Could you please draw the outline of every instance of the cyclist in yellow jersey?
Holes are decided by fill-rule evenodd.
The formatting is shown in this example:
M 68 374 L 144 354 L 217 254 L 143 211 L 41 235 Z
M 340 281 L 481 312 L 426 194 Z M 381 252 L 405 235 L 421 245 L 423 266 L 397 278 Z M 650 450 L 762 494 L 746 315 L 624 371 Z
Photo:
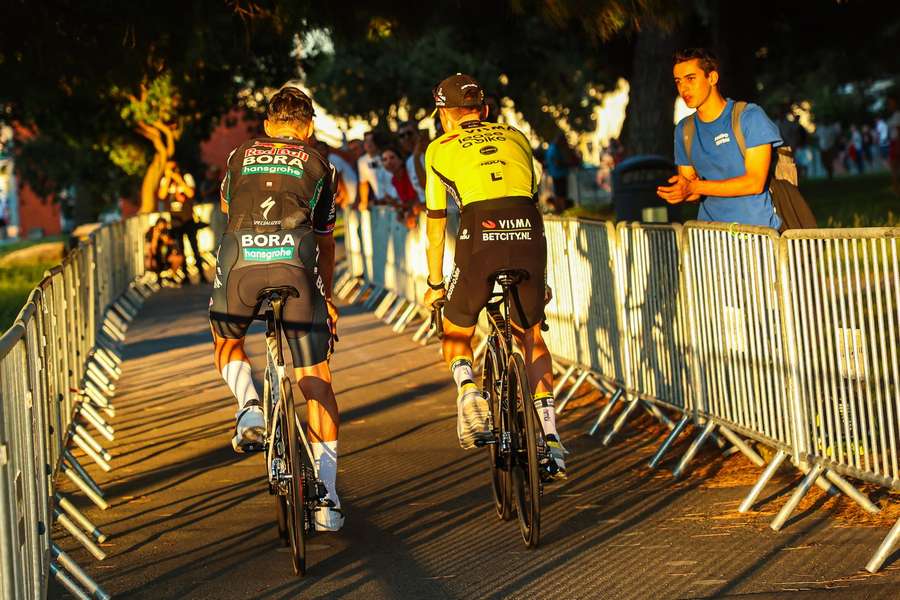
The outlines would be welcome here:
M 424 300 L 427 307 L 445 295 L 443 354 L 458 388 L 458 438 L 463 449 L 473 448 L 479 439 L 489 439 L 492 427 L 489 406 L 475 382 L 471 342 L 478 316 L 490 298 L 493 289 L 492 274 L 506 268 L 522 269 L 530 274 L 518 287 L 519 302 L 514 304 L 511 317 L 514 335 L 524 351 L 529 380 L 558 478 L 565 477 L 564 449 L 557 432 L 553 407 L 551 357 L 541 334 L 545 300 L 546 245 L 542 219 L 535 202 L 537 187 L 531 147 L 523 134 L 512 126 L 484 121 L 487 116 L 481 86 L 468 75 L 457 74 L 444 80 L 432 92 L 445 134 L 430 143 L 425 156 L 429 284 Z M 453 272 L 445 291 L 443 262 L 448 194 L 459 206 L 461 213 Z

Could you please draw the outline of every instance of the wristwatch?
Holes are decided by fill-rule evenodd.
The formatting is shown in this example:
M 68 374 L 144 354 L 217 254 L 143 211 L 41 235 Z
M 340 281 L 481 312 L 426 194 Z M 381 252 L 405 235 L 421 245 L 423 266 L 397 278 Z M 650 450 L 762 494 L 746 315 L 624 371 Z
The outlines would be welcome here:
M 440 283 L 436 284 L 431 283 L 426 277 L 426 282 L 429 287 L 433 290 L 435 290 L 435 291 L 444 289 L 444 284 L 443 279 Z

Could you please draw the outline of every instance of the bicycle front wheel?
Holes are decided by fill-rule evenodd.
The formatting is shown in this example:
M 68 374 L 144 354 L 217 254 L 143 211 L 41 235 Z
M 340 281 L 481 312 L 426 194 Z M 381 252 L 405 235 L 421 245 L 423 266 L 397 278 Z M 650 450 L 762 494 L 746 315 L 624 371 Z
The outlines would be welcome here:
M 491 341 L 486 347 L 482 369 L 482 389 L 489 397 L 490 411 L 494 418 L 501 442 L 504 432 L 508 431 L 507 416 L 502 409 L 504 403 L 501 399 L 503 391 L 501 383 L 504 375 L 499 360 L 497 348 Z M 501 452 L 500 443 L 487 445 L 491 472 L 491 485 L 493 493 L 495 510 L 501 520 L 507 521 L 513 518 L 511 486 L 509 471 L 509 452 Z
M 521 533 L 527 548 L 534 548 L 539 545 L 540 533 L 540 512 L 541 484 L 539 475 L 538 454 L 537 445 L 540 428 L 533 402 L 531 390 L 526 376 L 524 362 L 520 354 L 514 353 L 509 360 L 507 376 L 508 380 L 507 400 L 509 404 L 510 426 L 512 440 L 511 457 L 511 474 L 513 493 Z
M 305 508 L 302 471 L 293 398 L 289 379 L 282 379 L 280 387 L 283 400 L 279 418 L 285 453 L 284 458 L 289 476 L 288 487 L 288 492 L 285 498 L 287 512 L 286 517 L 290 541 L 293 571 L 297 575 L 304 575 L 306 571 L 305 526 Z

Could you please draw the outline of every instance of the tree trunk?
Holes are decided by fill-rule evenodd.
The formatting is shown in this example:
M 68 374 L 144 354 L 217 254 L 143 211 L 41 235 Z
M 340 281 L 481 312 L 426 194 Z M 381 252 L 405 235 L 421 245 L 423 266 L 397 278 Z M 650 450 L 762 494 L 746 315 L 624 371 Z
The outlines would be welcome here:
M 140 213 L 146 213 L 155 212 L 157 205 L 157 193 L 159 184 L 164 171 L 165 164 L 168 158 L 163 154 L 157 153 L 146 171 L 142 183 L 141 190 Z
M 136 132 L 150 141 L 153 145 L 156 153 L 144 176 L 141 188 L 141 200 L 140 213 L 155 212 L 157 205 L 157 193 L 159 184 L 167 163 L 174 154 L 176 138 L 180 136 L 180 128 L 174 125 L 170 125 L 157 121 L 151 124 L 137 123 Z
M 623 141 L 626 155 L 657 154 L 671 158 L 674 150 L 674 127 L 673 123 L 674 103 L 677 95 L 672 78 L 672 58 L 677 46 L 677 33 L 668 33 L 648 23 L 637 35 L 634 52 L 632 72 L 629 82 L 630 88 L 625 122 L 623 126 Z

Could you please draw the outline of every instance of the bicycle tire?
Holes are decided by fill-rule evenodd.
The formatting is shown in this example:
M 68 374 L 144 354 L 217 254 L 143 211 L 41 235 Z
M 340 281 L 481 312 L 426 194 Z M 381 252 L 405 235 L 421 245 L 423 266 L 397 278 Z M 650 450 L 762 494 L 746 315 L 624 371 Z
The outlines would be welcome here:
M 515 353 L 510 356 L 507 374 L 508 382 L 508 396 L 511 431 L 513 442 L 511 454 L 512 460 L 511 478 L 520 531 L 527 548 L 537 548 L 540 540 L 540 510 L 541 488 L 537 450 L 538 421 L 525 371 L 524 362 L 520 354 Z
M 500 443 L 487 445 L 490 465 L 491 483 L 495 510 L 499 519 L 506 521 L 513 519 L 512 495 L 509 471 L 509 452 L 504 456 L 500 455 Z M 507 416 L 501 409 L 503 405 L 501 401 L 502 388 L 500 384 L 505 375 L 499 367 L 496 347 L 493 342 L 489 342 L 486 348 L 482 365 L 482 389 L 488 394 L 491 413 L 494 417 L 500 439 L 507 430 Z
M 284 439 L 285 459 L 287 469 L 291 477 L 288 486 L 288 493 L 286 497 L 287 521 L 291 550 L 292 565 L 295 575 L 303 576 L 306 572 L 305 523 L 306 516 L 303 483 L 303 471 L 301 465 L 300 452 L 296 427 L 295 411 L 290 381 L 286 378 L 281 381 L 282 404 L 283 408 L 279 415 L 281 431 Z
M 275 401 L 272 396 L 272 390 L 279 387 L 272 385 L 276 377 L 271 354 L 267 352 L 267 364 L 263 382 L 263 409 L 267 419 L 267 433 L 273 425 L 274 411 Z M 273 493 L 276 506 L 276 522 L 278 535 L 285 547 L 290 546 L 290 539 L 287 527 L 287 513 L 286 502 L 284 496 L 274 492 L 278 491 L 273 489 L 270 483 L 270 493 Z

